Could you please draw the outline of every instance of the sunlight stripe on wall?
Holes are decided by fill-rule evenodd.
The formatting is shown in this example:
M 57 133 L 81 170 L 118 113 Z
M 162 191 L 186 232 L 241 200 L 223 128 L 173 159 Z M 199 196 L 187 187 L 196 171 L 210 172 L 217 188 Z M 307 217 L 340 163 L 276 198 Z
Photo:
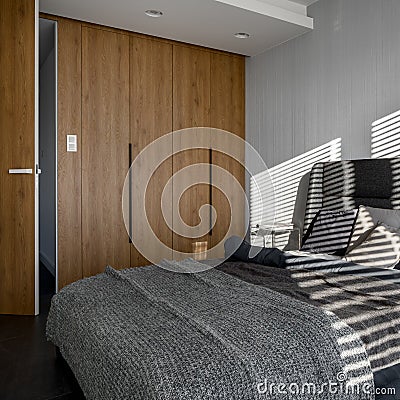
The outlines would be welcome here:
M 314 164 L 321 162 L 337 161 L 341 159 L 341 138 L 337 138 L 327 143 L 300 155 L 269 169 L 269 171 L 262 172 L 250 180 L 250 223 L 253 228 L 256 224 L 263 225 L 267 219 L 270 221 L 270 216 L 265 220 L 262 215 L 262 204 L 256 201 L 259 197 L 258 193 L 261 191 L 263 202 L 268 202 L 268 188 L 263 188 L 263 174 L 269 175 L 274 185 L 275 201 L 275 222 L 281 224 L 291 224 L 299 183 L 303 176 L 310 172 Z M 280 247 L 285 245 L 288 239 L 288 235 L 284 235 L 276 239 L 276 245 Z M 252 245 L 263 245 L 263 239 L 258 237 L 252 237 Z
M 400 157 L 400 110 L 399 110 L 372 123 L 371 146 L 371 158 L 385 158 Z

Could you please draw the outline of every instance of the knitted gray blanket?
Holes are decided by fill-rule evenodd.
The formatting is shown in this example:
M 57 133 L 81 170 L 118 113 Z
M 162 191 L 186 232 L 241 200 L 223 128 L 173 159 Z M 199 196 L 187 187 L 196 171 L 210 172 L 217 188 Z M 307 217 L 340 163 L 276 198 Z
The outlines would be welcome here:
M 351 270 L 352 274 L 344 273 L 330 273 L 325 271 L 305 269 L 281 269 L 249 263 L 237 262 L 228 262 L 221 265 L 218 269 L 254 285 L 262 286 L 325 310 L 333 312 L 343 322 L 353 328 L 364 344 L 374 373 L 378 371 L 400 363 L 400 285 L 394 281 L 400 282 L 400 271 L 380 269 L 381 276 L 376 272 L 370 272 L 370 276 L 365 276 L 365 270 L 360 273 Z M 391 279 L 379 279 L 374 276 L 386 277 Z M 307 260 L 303 266 L 307 267 Z M 369 266 L 365 269 L 373 270 Z M 390 272 L 390 276 L 385 274 Z
M 363 344 L 351 327 L 344 326 L 334 314 L 266 288 L 241 281 L 221 271 L 213 270 L 196 274 L 177 274 L 153 266 L 119 271 L 107 267 L 105 273 L 79 281 L 63 289 L 53 298 L 47 325 L 47 337 L 58 347 L 73 371 L 87 399 L 172 399 L 225 399 L 229 400 L 272 399 L 373 399 L 374 395 L 367 392 L 373 385 L 373 376 Z M 346 390 L 346 383 L 358 385 Z

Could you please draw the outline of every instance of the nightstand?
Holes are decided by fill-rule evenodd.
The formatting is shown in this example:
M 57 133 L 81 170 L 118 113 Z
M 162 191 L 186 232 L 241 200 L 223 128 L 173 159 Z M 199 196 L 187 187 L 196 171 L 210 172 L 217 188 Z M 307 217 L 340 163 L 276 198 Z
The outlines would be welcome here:
M 277 223 L 273 225 L 258 225 L 251 227 L 251 236 L 262 237 L 263 239 L 263 246 L 266 247 L 267 239 L 270 235 L 271 239 L 271 247 L 275 247 L 276 240 L 276 236 L 278 235 L 295 233 L 298 239 L 298 249 L 300 249 L 301 245 L 300 229 L 291 224 L 285 224 Z

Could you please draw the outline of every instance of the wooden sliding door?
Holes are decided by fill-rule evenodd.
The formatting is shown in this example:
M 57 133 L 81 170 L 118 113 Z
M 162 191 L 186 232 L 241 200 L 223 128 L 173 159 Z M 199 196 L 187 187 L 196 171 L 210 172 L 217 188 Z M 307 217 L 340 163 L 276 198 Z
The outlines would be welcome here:
M 82 32 L 82 245 L 83 275 L 88 276 L 103 272 L 107 264 L 117 268 L 125 268 L 130 266 L 130 249 L 129 238 L 124 225 L 121 206 L 124 181 L 129 167 L 129 51 L 129 36 L 102 29 L 83 27 Z
M 0 54 L 0 175 L 0 314 L 22 314 L 31 315 L 39 312 L 35 302 L 35 266 L 36 262 L 35 225 L 36 180 L 35 173 L 35 129 L 36 125 L 35 110 L 36 99 L 35 88 L 35 22 L 36 18 L 35 1 L 29 0 L 1 0 L 0 5 L 0 35 L 1 39 Z
M 210 52 L 190 47 L 174 45 L 173 70 L 173 127 L 175 132 L 184 128 L 201 127 L 210 127 Z M 197 180 L 196 173 L 192 177 L 188 177 L 187 184 L 192 185 L 183 193 L 179 203 L 179 212 L 184 223 L 190 226 L 196 226 L 200 224 L 199 211 L 202 205 L 209 204 L 210 196 L 209 184 L 196 184 Z M 195 149 L 175 153 L 173 159 L 173 174 L 186 167 L 198 163 L 209 163 L 209 150 L 203 149 Z M 174 258 L 178 258 L 176 252 L 182 252 L 191 253 L 193 242 L 208 242 L 209 234 L 194 238 L 189 238 L 174 232 L 173 238 Z M 180 151 L 179 136 L 174 134 L 174 151 Z M 174 229 L 178 224 L 179 216 L 176 208 L 173 215 Z M 192 142 L 194 147 L 200 142 L 194 129 Z M 208 213 L 204 220 L 209 221 Z M 174 179 L 174 187 L 177 182 Z M 200 234 L 195 232 L 196 236 Z
M 161 137 L 172 132 L 172 45 L 160 41 L 136 37 L 132 37 L 130 49 L 130 68 L 131 73 L 130 88 L 130 100 L 132 159 L 134 160 L 143 149 Z M 139 176 L 132 175 L 133 200 L 145 190 L 146 190 L 146 215 L 148 219 L 148 224 L 141 214 L 137 219 L 138 208 L 134 201 L 132 209 L 132 238 L 134 243 L 136 238 L 151 244 L 152 261 L 158 261 L 164 258 L 172 259 L 172 232 L 165 222 L 161 209 L 161 197 L 163 190 L 172 174 L 172 157 L 162 162 L 158 159 L 159 155 L 152 153 L 144 158 L 151 157 L 160 163 L 148 183 L 147 190 L 144 185 L 148 182 L 142 182 Z M 131 266 L 141 266 L 150 263 L 133 244 L 131 250 Z M 162 142 L 158 141 L 155 149 L 165 150 L 172 153 L 172 136 L 168 135 Z M 158 239 L 168 247 L 164 250 L 160 249 L 148 234 L 149 227 L 154 233 Z M 170 190 L 166 197 L 170 205 L 172 201 L 172 194 Z

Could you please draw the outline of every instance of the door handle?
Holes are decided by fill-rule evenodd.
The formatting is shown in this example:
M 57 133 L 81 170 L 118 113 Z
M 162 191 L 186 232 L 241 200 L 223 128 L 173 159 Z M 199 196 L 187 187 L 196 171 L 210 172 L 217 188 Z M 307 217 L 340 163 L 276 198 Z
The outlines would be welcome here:
M 131 168 L 132 162 L 132 143 L 129 143 L 128 148 L 129 167 L 128 171 L 129 181 L 128 186 L 129 184 L 129 233 L 128 231 L 129 237 L 129 243 L 132 243 L 132 234 L 133 236 L 132 230 L 133 226 L 132 221 L 132 212 L 133 214 L 132 205 L 132 172 Z
M 9 169 L 9 174 L 32 174 L 33 172 L 33 170 L 31 169 Z

